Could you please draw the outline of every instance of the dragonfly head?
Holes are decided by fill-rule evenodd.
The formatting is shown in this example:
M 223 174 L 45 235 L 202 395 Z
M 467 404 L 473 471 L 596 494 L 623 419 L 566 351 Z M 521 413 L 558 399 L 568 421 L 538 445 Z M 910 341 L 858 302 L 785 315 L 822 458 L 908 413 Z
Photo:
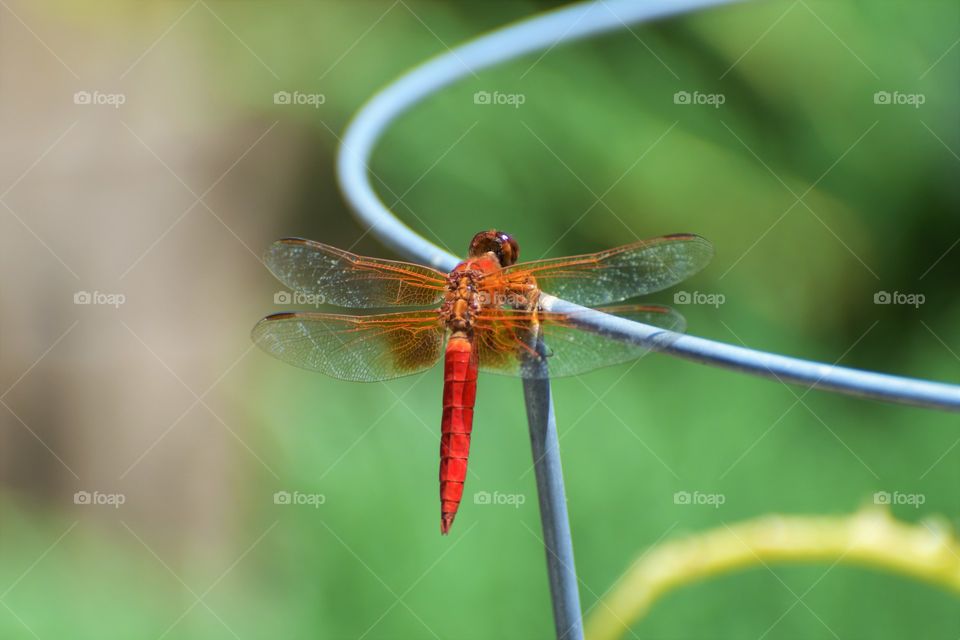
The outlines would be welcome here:
M 510 266 L 517 262 L 519 255 L 519 245 L 509 234 L 496 230 L 490 230 L 476 234 L 470 244 L 468 252 L 469 257 L 480 257 L 489 252 L 494 254 L 502 267 Z

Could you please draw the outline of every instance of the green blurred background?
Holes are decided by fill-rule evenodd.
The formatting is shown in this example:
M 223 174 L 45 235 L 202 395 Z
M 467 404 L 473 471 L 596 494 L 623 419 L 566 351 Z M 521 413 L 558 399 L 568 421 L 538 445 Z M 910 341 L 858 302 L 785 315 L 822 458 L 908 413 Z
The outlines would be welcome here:
M 548 638 L 552 624 L 520 383 L 491 375 L 480 381 L 470 475 L 457 523 L 448 539 L 438 534 L 437 476 L 441 372 L 365 386 L 296 370 L 251 349 L 248 331 L 261 316 L 284 309 L 273 302 L 280 288 L 257 258 L 274 238 L 296 234 L 371 255 L 390 257 L 348 214 L 334 182 L 337 137 L 366 98 L 413 65 L 482 32 L 554 5 L 534 2 L 87 2 L 0 2 L 0 189 L 3 406 L 0 410 L 0 638 Z M 436 243 L 462 254 L 473 232 L 497 226 L 517 236 L 525 259 L 592 251 L 668 232 L 696 232 L 714 241 L 718 256 L 705 273 L 651 300 L 672 304 L 676 291 L 723 295 L 723 305 L 679 305 L 693 335 L 849 366 L 960 383 L 960 302 L 955 294 L 960 264 L 960 85 L 960 10 L 955 2 L 774 2 L 721 8 L 530 55 L 453 86 L 408 113 L 388 132 L 371 165 L 381 194 L 406 222 Z M 897 518 L 960 524 L 960 432 L 954 416 L 801 390 L 654 354 L 638 363 L 556 381 L 554 389 L 583 605 L 589 608 L 650 544 L 768 513 L 851 513 L 879 491 L 924 497 L 921 506 L 893 505 Z M 673 592 L 631 631 L 640 638 L 956 638 L 960 633 L 957 599 L 938 588 L 843 565 L 757 568 Z M 122 293 L 122 307 L 73 304 L 78 291 Z M 723 494 L 723 506 L 674 504 L 677 491 Z M 274 104 L 278 91 L 324 95 L 320 106 Z M 77 91 L 124 95 L 121 107 L 74 102 Z M 923 294 L 923 305 L 874 304 L 877 292 Z M 124 496 L 122 506 L 75 504 L 77 491 Z M 321 506 L 275 504 L 275 491 L 323 496 Z M 523 105 L 476 104 L 477 91 L 523 95 Z M 472 496 L 481 491 L 511 495 L 520 506 L 476 504 Z M 722 106 L 676 103 L 675 93 L 724 96 Z M 923 105 L 896 103 L 918 94 Z

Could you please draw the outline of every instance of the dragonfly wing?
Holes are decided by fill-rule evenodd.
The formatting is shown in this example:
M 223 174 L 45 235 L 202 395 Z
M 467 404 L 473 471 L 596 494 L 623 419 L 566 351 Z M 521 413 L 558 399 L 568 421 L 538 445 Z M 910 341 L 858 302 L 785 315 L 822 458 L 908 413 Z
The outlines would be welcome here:
M 277 278 L 291 289 L 317 297 L 318 302 L 353 308 L 373 308 L 393 306 L 429 306 L 438 304 L 443 299 L 446 288 L 446 275 L 428 267 L 409 263 L 364 257 L 320 243 L 300 238 L 289 238 L 275 242 L 265 255 L 266 264 Z
M 637 242 L 597 253 L 516 264 L 490 275 L 491 286 L 502 286 L 502 281 L 523 283 L 529 281 L 531 276 L 542 291 L 574 303 L 586 306 L 606 305 L 662 290 L 681 282 L 699 271 L 707 265 L 714 253 L 711 243 L 700 236 L 693 234 L 676 234 Z
M 253 329 L 252 338 L 261 349 L 283 361 L 305 369 L 321 372 L 336 378 L 353 381 L 380 381 L 417 373 L 434 365 L 442 354 L 445 330 L 436 311 L 415 311 L 406 313 L 354 316 L 319 313 L 280 313 L 263 318 Z
M 607 366 L 628 362 L 641 357 L 650 351 L 648 347 L 615 340 L 603 335 L 578 329 L 576 314 L 539 313 L 542 340 L 545 345 L 549 377 L 573 376 Z M 524 355 L 533 353 L 525 340 L 530 331 L 530 315 L 524 312 L 504 310 L 482 314 L 478 319 L 475 340 L 480 368 L 491 373 L 524 377 L 537 377 L 536 368 L 527 365 Z M 621 305 L 595 309 L 631 320 L 663 328 L 678 333 L 686 328 L 682 315 L 667 307 L 656 305 Z

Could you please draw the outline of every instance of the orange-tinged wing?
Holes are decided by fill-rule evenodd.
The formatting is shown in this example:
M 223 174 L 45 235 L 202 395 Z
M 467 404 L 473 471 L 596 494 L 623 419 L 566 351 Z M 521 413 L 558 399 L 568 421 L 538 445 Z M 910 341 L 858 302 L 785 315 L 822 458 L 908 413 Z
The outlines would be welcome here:
M 710 242 L 695 234 L 676 234 L 641 241 L 597 253 L 516 264 L 484 277 L 490 287 L 500 287 L 505 282 L 523 283 L 532 276 L 542 291 L 574 303 L 586 306 L 604 305 L 659 291 L 674 285 L 698 272 L 710 261 L 714 252 Z
M 446 286 L 446 275 L 431 268 L 410 263 L 364 257 L 320 243 L 300 238 L 289 238 L 275 242 L 265 255 L 266 264 L 278 279 L 292 289 L 317 297 L 320 302 L 342 307 L 359 308 L 371 308 L 395 306 L 428 306 L 438 304 L 443 298 Z
M 648 353 L 650 348 L 618 341 L 605 336 L 581 330 L 576 325 L 576 315 L 540 312 L 539 317 L 542 337 L 547 353 L 547 366 L 551 378 L 576 375 L 607 366 L 632 361 Z M 526 377 L 538 377 L 535 369 L 525 365 L 524 355 L 534 353 L 526 344 L 525 336 L 529 335 L 531 315 L 524 311 L 484 310 L 477 319 L 475 342 L 481 370 L 499 374 Z M 605 312 L 679 333 L 685 329 L 685 321 L 681 315 L 668 307 L 656 305 L 621 305 L 596 309 Z
M 436 311 L 411 311 L 413 312 L 358 316 L 318 313 L 279 313 L 264 318 L 253 329 L 252 338 L 261 349 L 283 361 L 305 369 L 321 372 L 340 379 L 354 381 L 380 381 L 417 373 L 434 365 L 442 354 L 445 330 Z

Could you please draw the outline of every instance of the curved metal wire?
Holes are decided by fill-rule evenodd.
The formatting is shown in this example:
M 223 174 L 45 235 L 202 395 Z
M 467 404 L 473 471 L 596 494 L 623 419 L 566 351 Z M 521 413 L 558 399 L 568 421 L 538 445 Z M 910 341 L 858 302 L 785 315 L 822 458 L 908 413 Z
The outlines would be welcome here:
M 505 27 L 460 46 L 413 69 L 373 97 L 358 113 L 346 131 L 338 160 L 339 182 L 346 198 L 356 214 L 386 246 L 410 259 L 442 269 L 451 269 L 459 260 L 415 233 L 394 216 L 374 192 L 367 175 L 367 162 L 382 132 L 399 115 L 438 90 L 471 73 L 524 54 L 618 28 L 625 25 L 728 2 L 724 0 L 676 0 L 665 2 L 606 1 L 576 4 Z M 606 334 L 615 339 L 646 345 L 664 353 L 757 376 L 860 397 L 950 411 L 960 411 L 960 386 L 864 371 L 764 352 L 687 335 L 664 338 L 663 330 L 596 312 L 588 314 L 580 307 L 546 295 L 543 306 L 556 311 L 577 311 L 582 329 Z
M 600 0 L 569 5 L 502 28 L 459 46 L 416 67 L 376 94 L 361 108 L 347 128 L 337 158 L 338 179 L 344 196 L 357 218 L 386 246 L 408 259 L 444 270 L 451 270 L 460 260 L 428 241 L 401 222 L 378 197 L 369 180 L 368 162 L 381 135 L 398 116 L 449 84 L 485 68 L 530 53 L 637 23 L 737 1 L 731 0 Z M 875 373 L 783 356 L 671 332 L 597 312 L 545 295 L 540 299 L 545 310 L 576 311 L 580 328 L 686 359 L 762 377 L 850 395 L 950 411 L 960 411 L 960 386 Z M 534 459 L 557 638 L 581 640 L 583 631 L 552 399 L 548 380 L 524 380 L 524 388 Z

